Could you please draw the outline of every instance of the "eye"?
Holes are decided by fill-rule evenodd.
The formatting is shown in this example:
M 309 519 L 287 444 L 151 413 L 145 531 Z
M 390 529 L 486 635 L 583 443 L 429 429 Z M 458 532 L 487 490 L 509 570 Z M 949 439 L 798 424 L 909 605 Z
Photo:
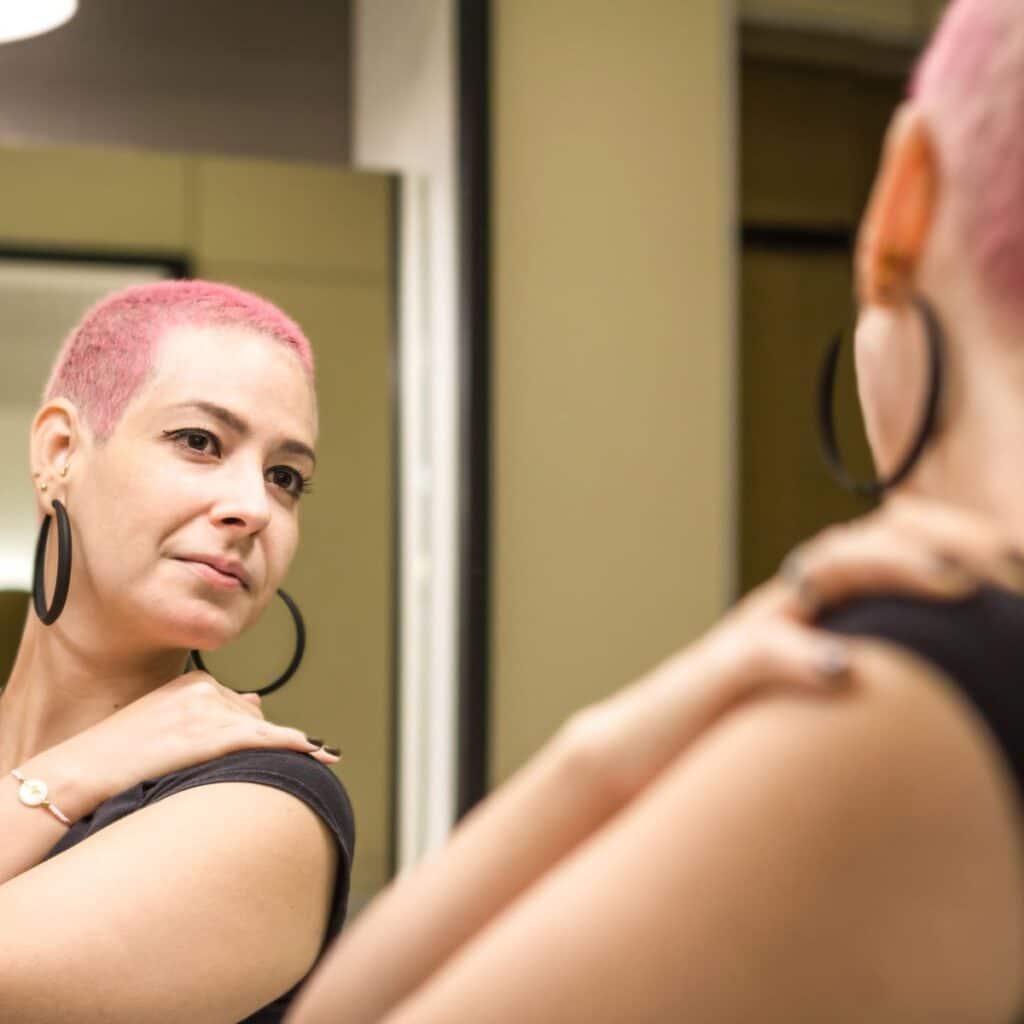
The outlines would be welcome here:
M 211 443 L 219 455 L 220 449 L 219 442 L 215 435 L 208 431 L 201 428 L 183 428 L 178 430 L 163 432 L 164 436 L 168 437 L 185 446 L 191 451 L 202 454 L 210 453 L 210 449 L 205 442 Z
M 301 493 L 309 493 L 312 489 L 312 482 L 290 467 L 278 466 L 269 470 L 268 475 L 277 486 L 281 487 L 297 498 Z

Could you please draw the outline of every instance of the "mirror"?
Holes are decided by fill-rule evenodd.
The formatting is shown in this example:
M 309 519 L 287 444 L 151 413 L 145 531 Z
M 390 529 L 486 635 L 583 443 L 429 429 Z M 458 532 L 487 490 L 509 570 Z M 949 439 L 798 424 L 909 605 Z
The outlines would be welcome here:
M 27 460 L 27 424 L 52 360 L 67 331 L 97 296 L 131 281 L 179 274 L 222 281 L 254 291 L 280 306 L 301 325 L 314 346 L 321 427 L 315 492 L 303 497 L 300 548 L 283 587 L 295 598 L 307 625 L 306 655 L 295 678 L 263 701 L 265 716 L 341 747 L 344 759 L 333 768 L 353 799 L 358 835 L 349 906 L 349 920 L 393 875 L 394 677 L 395 487 L 393 377 L 396 248 L 395 177 L 348 168 L 348 3 L 310 5 L 297 13 L 267 2 L 247 5 L 242 26 L 236 4 L 187 2 L 170 7 L 117 1 L 83 5 L 75 19 L 51 34 L 0 47 L 0 85 L 7 98 L 0 128 L 0 328 L 5 370 L 0 386 L 0 420 L 8 474 L 0 501 L 0 658 L 19 637 L 36 533 Z M 294 646 L 292 622 L 281 602 L 273 602 L 260 622 L 233 644 L 204 658 L 214 677 L 240 691 L 265 686 L 282 671 Z

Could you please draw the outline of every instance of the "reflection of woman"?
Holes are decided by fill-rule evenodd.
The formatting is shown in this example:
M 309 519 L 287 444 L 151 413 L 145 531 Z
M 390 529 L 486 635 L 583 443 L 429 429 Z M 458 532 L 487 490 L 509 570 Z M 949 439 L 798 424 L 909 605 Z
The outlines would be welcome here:
M 44 518 L 34 600 L 0 706 L 0 911 L 0 1019 L 7 1021 L 279 1021 L 294 989 L 338 930 L 345 915 L 354 827 L 348 797 L 329 768 L 339 752 L 263 718 L 257 693 L 238 694 L 201 671 L 182 672 L 187 652 L 219 647 L 251 626 L 273 598 L 297 548 L 300 499 L 313 469 L 317 419 L 310 345 L 297 325 L 257 296 L 229 287 L 188 281 L 132 287 L 105 299 L 85 316 L 60 353 L 31 433 L 31 465 Z
M 340 939 L 293 1006 L 288 1022 L 630 1022 L 1010 1022 L 1024 1010 L 1024 853 L 1020 822 L 1024 774 L 1024 601 L 1019 557 L 1000 557 L 996 529 L 1024 543 L 1024 347 L 1024 9 L 1019 0 L 955 0 L 917 78 L 915 97 L 894 118 L 857 248 L 859 386 L 876 464 L 890 478 L 912 445 L 926 380 L 941 383 L 938 426 L 881 514 L 826 538 L 802 564 L 843 563 L 856 544 L 876 563 L 952 543 L 974 546 L 998 581 L 950 603 L 879 595 L 845 603 L 822 621 L 830 631 L 861 635 L 845 642 L 848 686 L 836 700 L 759 699 L 718 716 L 720 688 L 737 674 L 745 688 L 810 659 L 821 636 L 799 624 L 792 587 L 775 580 L 745 602 L 706 637 L 639 683 L 578 716 L 561 735 L 462 823 L 445 849 L 392 888 Z

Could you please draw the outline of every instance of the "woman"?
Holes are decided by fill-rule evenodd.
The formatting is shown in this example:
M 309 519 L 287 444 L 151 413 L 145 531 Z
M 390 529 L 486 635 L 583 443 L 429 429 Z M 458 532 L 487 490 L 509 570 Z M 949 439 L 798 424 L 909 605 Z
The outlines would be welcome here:
M 31 457 L 49 566 L 37 562 L 35 599 L 0 707 L 0 836 L 0 1021 L 19 1024 L 280 1021 L 292 996 L 342 924 L 352 851 L 352 818 L 346 796 L 327 766 L 338 760 L 296 730 L 267 723 L 253 694 L 238 694 L 201 671 L 181 672 L 187 650 L 219 647 L 253 623 L 283 577 L 297 545 L 299 497 L 312 471 L 317 416 L 308 344 L 297 327 L 258 297 L 202 282 L 169 282 L 117 292 L 90 312 L 65 344 L 32 427 Z M 583 793 L 572 774 L 550 779 L 567 813 L 529 821 L 537 844 L 518 847 L 530 855 L 494 858 L 494 811 L 477 818 L 488 823 L 480 860 L 453 889 L 450 874 L 399 920 L 384 952 L 362 937 L 354 948 L 379 955 L 359 984 L 370 1001 L 423 966 L 402 947 L 423 924 L 435 958 L 458 934 L 468 934 L 620 800 L 692 731 L 768 683 L 788 682 L 798 692 L 819 684 L 812 636 L 794 625 L 748 628 L 749 650 L 774 655 L 775 673 L 766 680 L 761 664 L 736 662 L 690 686 L 670 672 L 665 678 L 669 730 L 642 765 L 628 748 L 616 761 L 622 789 Z M 990 534 L 960 531 L 953 539 L 919 533 L 908 545 L 885 523 L 826 546 L 815 563 L 815 582 L 825 600 L 887 584 L 933 596 L 962 597 L 974 584 L 924 557 L 931 549 L 956 548 L 983 574 L 1004 579 L 1007 568 L 985 554 Z M 515 784 L 490 806 L 518 826 Z M 778 614 L 799 618 L 803 605 L 784 587 Z M 464 898 L 459 917 L 443 912 L 452 894 Z M 502 884 L 479 890 L 497 864 Z M 352 1020 L 377 1017 L 356 1000 Z M 51 515 L 69 534 L 51 537 Z
M 1007 549 L 1001 582 L 952 603 L 880 596 L 843 605 L 816 623 L 845 634 L 846 690 L 838 700 L 808 701 L 781 694 L 740 703 L 722 716 L 721 693 L 731 679 L 741 694 L 810 658 L 820 637 L 800 625 L 817 611 L 782 579 L 763 587 L 700 641 L 628 689 L 578 716 L 538 756 L 467 818 L 445 848 L 383 895 L 339 941 L 293 1005 L 288 1024 L 474 1022 L 866 1022 L 1010 1022 L 1024 1011 L 1024 851 L 1021 830 L 1024 777 L 1024 598 L 1018 557 Z M 939 549 L 964 528 L 996 559 L 999 534 L 1024 545 L 1024 481 L 1018 460 L 1024 432 L 1024 9 L 1019 0 L 954 0 L 890 129 L 856 250 L 858 382 L 875 463 L 893 497 L 861 527 L 861 544 L 887 520 L 874 559 L 894 543 L 919 544 L 925 532 Z M 858 528 L 831 534 L 788 575 L 814 581 L 820 559 L 844 563 Z M 928 512 L 926 498 L 948 504 L 948 512 Z
M 261 298 L 228 286 L 176 281 L 128 288 L 97 304 L 72 332 L 58 356 L 32 429 L 30 457 L 43 523 L 36 574 L 35 613 L 30 612 L 0 705 L 0 913 L 4 948 L 0 1003 L 2 1021 L 279 1020 L 295 988 L 344 919 L 353 846 L 352 812 L 345 791 L 327 766 L 338 762 L 337 750 L 263 718 L 256 693 L 239 694 L 200 671 L 181 672 L 188 652 L 217 648 L 250 627 L 274 597 L 298 543 L 300 501 L 313 473 L 317 420 L 311 348 L 298 326 Z

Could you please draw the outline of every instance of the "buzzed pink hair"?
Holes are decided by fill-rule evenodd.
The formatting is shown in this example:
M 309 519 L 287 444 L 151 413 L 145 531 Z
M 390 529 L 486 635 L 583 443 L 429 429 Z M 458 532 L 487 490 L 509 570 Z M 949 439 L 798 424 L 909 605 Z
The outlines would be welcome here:
M 55 360 L 43 394 L 43 401 L 65 396 L 75 403 L 97 440 L 108 438 L 132 398 L 154 370 L 159 342 L 165 330 L 173 326 L 241 326 L 257 332 L 292 349 L 312 381 L 314 368 L 311 346 L 299 325 L 266 299 L 230 285 L 202 280 L 169 280 L 126 287 L 105 297 L 88 310 L 69 334 Z
M 917 66 L 908 92 L 926 108 L 936 135 L 944 183 L 950 186 L 960 211 L 966 252 L 988 297 L 1017 316 L 1024 316 L 1024 4 L 1019 0 L 954 0 L 947 9 L 931 42 Z

